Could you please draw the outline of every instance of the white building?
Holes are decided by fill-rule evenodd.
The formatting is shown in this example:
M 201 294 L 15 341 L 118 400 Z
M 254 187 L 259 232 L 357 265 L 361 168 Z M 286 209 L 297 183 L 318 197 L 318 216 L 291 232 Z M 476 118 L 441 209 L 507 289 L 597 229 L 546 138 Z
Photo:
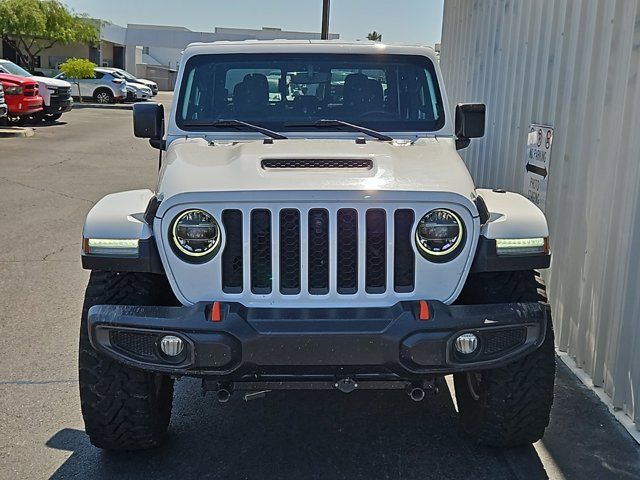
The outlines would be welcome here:
M 37 69 L 48 75 L 55 74 L 59 64 L 72 57 L 89 59 L 100 66 L 123 68 L 140 77 L 156 81 L 162 90 L 172 90 L 175 79 L 175 71 L 179 63 L 181 52 L 189 43 L 257 39 L 262 40 L 285 39 L 320 39 L 320 32 L 285 31 L 279 28 L 267 27 L 260 29 L 248 29 L 215 27 L 213 32 L 198 32 L 182 27 L 135 24 L 129 24 L 125 27 L 96 20 L 96 24 L 100 25 L 100 46 L 93 46 L 82 44 L 56 45 L 42 52 L 36 59 Z M 0 58 L 5 58 L 20 64 L 17 54 L 9 46 L 0 42 Z M 330 34 L 331 39 L 339 39 L 339 34 Z
M 265 27 L 259 30 L 255 29 L 225 28 L 215 27 L 213 32 L 198 32 L 182 27 L 134 24 L 129 24 L 125 27 L 105 23 L 101 28 L 101 37 L 102 43 L 98 63 L 103 66 L 114 66 L 125 69 L 139 76 L 159 81 L 160 88 L 171 89 L 173 81 L 171 73 L 179 66 L 181 52 L 189 43 L 237 40 L 308 39 L 320 39 L 320 32 L 285 31 L 279 28 Z M 331 34 L 330 38 L 335 39 L 339 38 L 339 34 Z M 164 85 L 163 78 L 167 78 L 168 83 Z

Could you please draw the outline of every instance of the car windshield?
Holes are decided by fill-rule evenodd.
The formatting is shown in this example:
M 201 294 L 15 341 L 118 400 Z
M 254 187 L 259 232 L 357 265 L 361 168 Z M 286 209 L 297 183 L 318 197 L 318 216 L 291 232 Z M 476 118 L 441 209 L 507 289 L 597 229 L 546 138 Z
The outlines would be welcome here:
M 131 74 L 125 71 L 119 70 L 118 71 L 114 71 L 115 74 L 117 74 L 122 77 L 126 80 L 133 82 L 137 82 L 137 78 L 135 77 Z
M 14 75 L 28 77 L 34 76 L 29 72 L 21 67 L 12 62 L 8 61 L 6 62 L 1 62 L 0 67 L 8 73 Z
M 299 54 L 219 54 L 194 56 L 187 61 L 179 94 L 176 124 L 185 130 L 208 130 L 206 123 L 231 118 L 248 122 L 276 131 L 307 131 L 313 128 L 309 122 L 329 119 L 352 123 L 378 131 L 397 132 L 437 131 L 444 125 L 444 114 L 441 96 L 433 64 L 428 57 L 405 55 Z M 323 130 L 344 130 L 338 121 L 329 128 L 324 124 Z

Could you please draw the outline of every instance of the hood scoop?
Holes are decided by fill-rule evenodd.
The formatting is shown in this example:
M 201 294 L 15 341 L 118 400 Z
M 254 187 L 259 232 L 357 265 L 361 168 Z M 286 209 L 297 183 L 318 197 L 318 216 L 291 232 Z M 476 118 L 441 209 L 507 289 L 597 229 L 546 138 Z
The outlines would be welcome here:
M 373 160 L 366 158 L 354 158 L 350 159 L 330 158 L 306 158 L 302 159 L 298 158 L 284 158 L 280 159 L 275 158 L 271 159 L 263 159 L 260 164 L 264 170 L 286 170 L 309 169 L 342 169 L 365 171 L 373 169 Z

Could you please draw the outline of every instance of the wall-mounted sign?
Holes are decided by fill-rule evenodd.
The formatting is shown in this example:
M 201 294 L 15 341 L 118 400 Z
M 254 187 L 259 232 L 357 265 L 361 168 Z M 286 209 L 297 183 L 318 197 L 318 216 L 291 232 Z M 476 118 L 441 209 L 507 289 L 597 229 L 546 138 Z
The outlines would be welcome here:
M 527 138 L 524 183 L 524 187 L 523 191 L 524 195 L 542 210 L 545 210 L 551 150 L 553 138 L 553 127 L 546 126 L 535 124 L 531 124 Z

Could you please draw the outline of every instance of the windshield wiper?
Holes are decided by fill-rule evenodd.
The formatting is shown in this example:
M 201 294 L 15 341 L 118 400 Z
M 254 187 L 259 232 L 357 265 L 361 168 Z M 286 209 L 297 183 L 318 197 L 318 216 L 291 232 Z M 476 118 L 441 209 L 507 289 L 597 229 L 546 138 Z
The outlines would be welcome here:
M 183 126 L 192 127 L 209 127 L 222 128 L 227 127 L 246 128 L 261 133 L 274 139 L 287 139 L 287 137 L 279 133 L 254 124 L 235 119 L 227 119 L 225 120 L 203 121 L 195 121 L 185 122 Z
M 335 119 L 322 119 L 312 122 L 293 122 L 285 123 L 285 126 L 292 127 L 314 127 L 318 128 L 327 127 L 346 127 L 359 132 L 364 133 L 372 137 L 382 141 L 393 141 L 393 138 L 377 131 L 358 125 Z

